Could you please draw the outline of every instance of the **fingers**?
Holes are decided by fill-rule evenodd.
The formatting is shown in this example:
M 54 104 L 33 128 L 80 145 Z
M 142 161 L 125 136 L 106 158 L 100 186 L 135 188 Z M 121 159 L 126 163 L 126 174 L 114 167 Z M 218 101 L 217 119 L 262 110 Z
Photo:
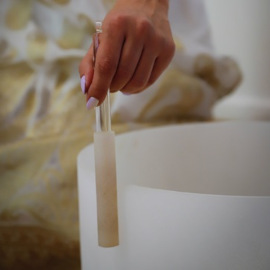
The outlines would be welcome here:
M 162 51 L 163 51 L 163 53 L 159 55 L 159 56 L 156 60 L 154 66 L 152 70 L 151 75 L 148 81 L 147 87 L 148 87 L 154 83 L 159 77 L 162 73 L 168 66 L 170 63 L 172 58 L 173 58 L 175 50 L 175 46 L 174 43 L 170 42 L 166 42 Z
M 115 92 L 125 87 L 132 78 L 133 77 L 136 70 L 138 64 L 140 60 L 143 49 L 143 44 L 142 40 L 135 40 L 135 36 L 130 36 L 132 37 L 126 37 L 125 42 L 124 42 L 121 55 L 117 69 L 112 81 L 111 84 L 110 88 L 111 92 Z
M 124 36 L 123 31 L 115 31 L 116 27 L 110 28 L 113 26 L 108 27 L 105 25 L 102 34 L 99 35 L 99 47 L 97 51 L 95 64 L 94 71 L 94 76 L 91 84 L 88 90 L 86 99 L 89 100 L 92 96 L 99 101 L 99 105 L 102 103 L 106 96 L 107 92 L 110 87 L 113 78 L 117 69 L 120 56 L 124 40 Z
M 135 71 L 132 77 L 126 85 L 122 88 L 120 90 L 125 93 L 130 93 L 130 94 L 141 91 L 145 88 L 148 83 L 154 64 L 156 56 L 156 54 L 151 50 L 147 48 L 145 48 L 142 53 L 139 61 Z
M 138 93 L 144 90 L 154 83 L 166 68 L 169 64 L 174 54 L 174 43 L 168 41 L 162 42 L 158 42 L 155 40 L 148 39 L 149 44 L 146 43 L 136 70 L 131 79 L 120 91 L 127 94 L 133 94 Z M 153 44 L 160 44 L 155 46 L 153 48 Z
M 138 23 L 128 28 L 127 41 L 125 45 L 122 53 L 122 57 L 120 62 L 115 76 L 113 82 L 114 83 L 115 81 L 120 82 L 117 86 L 116 90 L 120 90 L 126 93 L 131 93 L 138 90 L 143 88 L 147 83 L 151 73 L 155 59 L 158 53 L 152 42 L 154 38 L 154 32 L 151 25 L 150 21 L 144 18 L 136 21 Z

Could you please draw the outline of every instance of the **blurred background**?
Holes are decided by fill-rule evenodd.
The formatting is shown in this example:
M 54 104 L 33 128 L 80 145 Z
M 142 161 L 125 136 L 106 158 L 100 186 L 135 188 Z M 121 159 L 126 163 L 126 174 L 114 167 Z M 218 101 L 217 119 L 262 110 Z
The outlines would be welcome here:
M 238 62 L 241 67 L 243 75 L 243 80 L 237 91 L 219 103 L 214 110 L 214 114 L 217 118 L 234 119 L 239 119 L 270 120 L 270 34 L 268 27 L 270 24 L 270 1 L 266 0 L 252 1 L 254 0 L 229 0 L 225 1 L 205 0 L 207 10 L 212 31 L 212 37 L 216 50 L 220 53 L 225 53 L 234 57 Z
M 85 97 L 81 94 L 78 66 L 91 42 L 95 20 L 103 18 L 113 2 L 109 0 L 96 1 L 80 0 L 0 0 L 0 270 L 41 269 L 80 269 L 80 260 L 77 179 L 77 155 L 82 149 L 93 141 L 94 113 L 85 111 Z M 189 40 L 179 37 L 177 47 L 179 54 L 190 66 L 186 67 L 177 64 L 169 69 L 157 86 L 160 96 L 151 96 L 155 92 L 151 90 L 145 92 L 149 102 L 142 108 L 139 120 L 148 117 L 140 128 L 146 128 L 157 125 L 218 120 L 270 120 L 270 31 L 270 0 L 205 0 L 206 11 L 212 32 L 213 43 L 218 55 L 229 55 L 240 65 L 243 79 L 240 85 L 240 74 L 237 63 L 228 58 L 220 58 L 214 55 L 209 39 L 208 24 L 203 29 L 202 35 Z M 118 134 L 134 129 L 134 125 L 121 121 L 121 117 L 128 115 L 131 104 L 135 105 L 135 111 L 142 102 L 133 102 L 137 98 L 145 96 L 115 98 L 114 124 L 113 129 Z M 202 45 L 193 48 L 204 48 L 198 58 L 192 54 L 182 55 L 185 41 L 203 41 Z M 195 0 L 181 0 L 184 2 L 202 5 L 193 14 L 204 14 L 203 2 Z M 171 107 L 158 103 L 161 99 L 169 103 L 176 101 L 175 94 L 184 98 Z M 233 75 L 230 83 L 223 79 L 220 69 Z M 169 86 L 172 90 L 170 99 L 163 98 Z M 197 72 L 188 68 L 195 63 L 197 63 Z M 153 101 L 161 107 L 152 109 Z M 194 22 L 200 25 L 200 20 L 195 16 Z M 175 119 L 170 118 L 174 113 L 178 114 Z M 215 104 L 212 118 L 212 108 Z M 187 50 L 193 46 L 186 46 Z

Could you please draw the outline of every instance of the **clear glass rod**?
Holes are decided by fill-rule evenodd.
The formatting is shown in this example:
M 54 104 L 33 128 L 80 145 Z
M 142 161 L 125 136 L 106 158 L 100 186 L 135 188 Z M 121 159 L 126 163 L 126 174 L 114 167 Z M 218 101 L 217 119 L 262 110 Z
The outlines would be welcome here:
M 101 105 L 95 108 L 96 120 L 96 132 L 106 132 L 111 131 L 111 121 L 110 102 L 110 93 L 108 89 L 108 91 L 105 99 Z
M 110 102 L 110 91 L 108 90 L 107 94 L 105 99 L 101 105 L 95 108 L 96 120 L 96 132 L 104 132 L 111 131 L 111 121 Z M 99 45 L 99 36 L 102 32 L 102 22 L 97 20 L 96 25 L 96 32 L 93 38 L 93 44 L 94 56 L 93 60 L 95 65 L 96 55 Z

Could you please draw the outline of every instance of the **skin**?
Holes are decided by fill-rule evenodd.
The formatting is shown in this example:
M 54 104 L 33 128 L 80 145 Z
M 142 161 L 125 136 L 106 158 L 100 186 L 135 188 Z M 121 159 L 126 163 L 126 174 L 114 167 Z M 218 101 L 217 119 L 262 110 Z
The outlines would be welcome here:
M 121 91 L 127 94 L 133 94 L 141 92 L 154 83 L 169 64 L 174 54 L 175 48 L 168 18 L 168 0 L 118 0 L 103 20 L 102 32 L 99 36 L 100 43 L 96 57 L 95 70 L 93 66 L 93 48 L 91 46 L 80 64 L 79 69 L 80 77 L 85 76 L 86 96 L 86 102 L 90 97 L 94 97 L 99 100 L 99 106 L 103 101 L 109 88 L 111 92 Z

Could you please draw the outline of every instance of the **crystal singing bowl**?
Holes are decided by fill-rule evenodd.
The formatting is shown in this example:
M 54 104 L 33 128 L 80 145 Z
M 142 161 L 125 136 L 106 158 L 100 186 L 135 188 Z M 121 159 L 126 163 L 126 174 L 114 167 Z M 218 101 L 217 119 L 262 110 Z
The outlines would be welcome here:
M 105 270 L 180 270 L 212 270 L 234 269 L 249 270 L 269 270 L 270 260 L 270 122 L 222 122 L 216 123 L 176 125 L 131 132 L 116 136 L 116 151 L 118 194 L 119 235 L 121 245 L 111 248 L 98 247 L 97 234 L 97 224 L 94 157 L 93 145 L 86 146 L 78 156 L 78 175 L 80 232 L 82 269 Z

